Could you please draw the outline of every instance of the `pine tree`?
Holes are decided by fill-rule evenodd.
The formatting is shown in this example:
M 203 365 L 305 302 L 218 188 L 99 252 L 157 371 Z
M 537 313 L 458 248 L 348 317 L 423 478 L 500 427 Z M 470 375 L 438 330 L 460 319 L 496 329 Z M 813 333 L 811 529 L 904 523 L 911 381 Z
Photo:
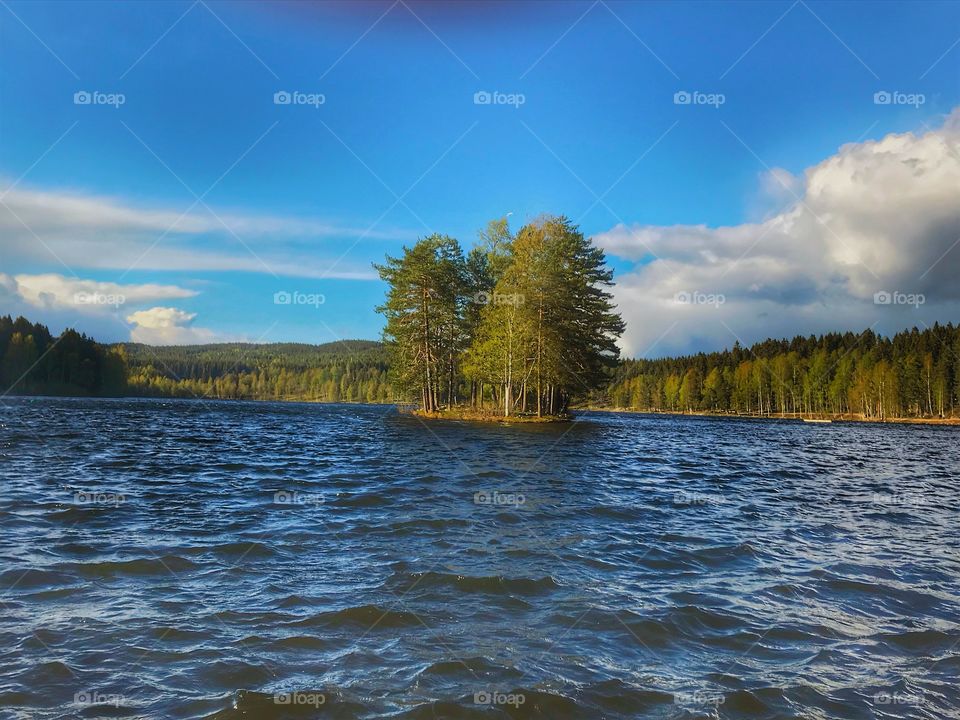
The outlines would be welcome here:
M 404 248 L 401 258 L 387 257 L 385 264 L 376 266 L 381 278 L 389 285 L 386 303 L 377 309 L 387 317 L 384 338 L 390 353 L 394 384 L 402 393 L 418 393 L 424 410 L 430 412 L 438 410 L 445 389 L 448 403 L 452 401 L 457 359 L 463 343 L 464 334 L 463 311 L 467 286 L 465 262 L 458 241 L 446 236 L 432 235 L 419 241 L 411 248 Z

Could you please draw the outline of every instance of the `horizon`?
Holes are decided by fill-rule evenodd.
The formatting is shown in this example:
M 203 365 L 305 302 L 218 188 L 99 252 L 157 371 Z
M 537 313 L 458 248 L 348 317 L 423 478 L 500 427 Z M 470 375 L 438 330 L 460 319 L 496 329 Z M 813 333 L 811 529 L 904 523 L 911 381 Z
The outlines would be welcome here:
M 812 338 L 821 339 L 830 335 L 840 336 L 849 335 L 859 336 L 872 331 L 877 337 L 891 341 L 895 336 L 940 327 L 955 327 L 951 321 L 943 323 L 936 321 L 930 328 L 922 328 L 915 326 L 904 327 L 889 334 L 878 332 L 870 328 L 811 334 L 762 338 L 745 346 L 736 340 L 728 346 L 704 351 L 699 351 L 685 354 L 637 357 L 626 356 L 621 353 L 619 361 L 662 360 L 683 359 L 700 355 L 721 354 L 731 352 L 737 344 L 746 349 L 765 342 L 785 343 Z M 155 345 L 129 340 L 125 340 L 109 343 L 102 343 L 98 338 L 87 335 L 91 339 L 106 346 L 123 345 L 138 345 L 146 347 L 164 347 L 184 349 L 244 345 L 254 345 L 260 347 L 284 345 L 299 345 L 316 348 L 347 343 L 373 343 L 381 346 L 385 344 L 382 338 L 344 338 L 318 343 L 279 340 L 255 342 L 236 340 L 205 343 Z M 63 329 L 81 331 L 76 328 L 68 328 Z M 25 317 L 29 322 L 33 319 Z
M 608 3 L 501 3 L 496 18 L 484 5 L 410 2 L 314 5 L 183 2 L 116 7 L 91 4 L 7 3 L 0 13 L 4 33 L 0 157 L 0 312 L 44 323 L 57 333 L 70 326 L 104 343 L 199 344 L 238 342 L 324 344 L 345 338 L 379 340 L 384 286 L 370 265 L 433 232 L 450 234 L 469 249 L 487 220 L 508 215 L 513 231 L 544 212 L 566 214 L 604 251 L 615 274 L 614 297 L 628 327 L 620 345 L 623 357 L 663 357 L 707 352 L 779 338 L 872 330 L 885 336 L 957 320 L 960 303 L 952 278 L 960 267 L 960 51 L 956 37 L 960 8 L 953 4 L 765 3 L 744 12 L 731 5 L 657 6 Z M 584 57 L 582 46 L 604 49 Z

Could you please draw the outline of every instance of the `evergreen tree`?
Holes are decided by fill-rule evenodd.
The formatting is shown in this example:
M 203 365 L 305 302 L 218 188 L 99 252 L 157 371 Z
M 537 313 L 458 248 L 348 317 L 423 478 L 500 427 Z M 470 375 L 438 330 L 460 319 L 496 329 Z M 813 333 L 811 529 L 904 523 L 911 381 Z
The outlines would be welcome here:
M 379 310 L 387 316 L 385 338 L 391 346 L 396 382 L 408 391 L 419 389 L 422 407 L 429 412 L 440 406 L 436 377 L 441 368 L 436 358 L 445 360 L 447 406 L 458 402 L 457 388 L 466 380 L 473 403 L 482 405 L 485 386 L 505 417 L 517 412 L 564 413 L 574 393 L 584 395 L 602 386 L 618 357 L 616 341 L 624 328 L 606 288 L 613 283 L 602 252 L 592 246 L 566 218 L 548 216 L 529 224 L 512 237 L 505 218 L 490 223 L 480 235 L 480 243 L 464 261 L 457 245 L 437 235 L 420 241 L 400 258 L 389 258 L 378 270 L 389 286 L 387 300 Z
M 463 347 L 465 335 L 464 311 L 468 282 L 466 266 L 458 241 L 446 236 L 433 235 L 418 241 L 412 248 L 404 248 L 400 258 L 387 257 L 386 262 L 375 267 L 389 287 L 386 302 L 377 310 L 386 316 L 387 322 L 383 335 L 389 351 L 395 386 L 402 392 L 415 392 L 419 395 L 423 409 L 429 412 L 439 410 L 444 395 L 448 404 L 453 400 L 458 359 Z

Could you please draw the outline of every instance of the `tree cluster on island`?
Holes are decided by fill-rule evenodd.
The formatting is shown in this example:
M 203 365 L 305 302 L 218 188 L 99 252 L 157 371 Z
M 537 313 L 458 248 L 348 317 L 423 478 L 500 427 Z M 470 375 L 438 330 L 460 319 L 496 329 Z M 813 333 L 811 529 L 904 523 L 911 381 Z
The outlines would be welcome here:
M 544 216 L 511 233 L 506 218 L 493 221 L 480 234 L 480 242 L 465 255 L 458 241 L 445 235 L 432 234 L 403 249 L 402 255 L 375 266 L 388 286 L 386 300 L 378 309 L 386 318 L 385 336 L 395 390 L 418 401 L 423 411 L 430 414 L 462 406 L 501 415 L 562 416 L 573 398 L 605 386 L 620 356 L 616 342 L 625 328 L 608 291 L 613 282 L 603 254 L 566 217 Z

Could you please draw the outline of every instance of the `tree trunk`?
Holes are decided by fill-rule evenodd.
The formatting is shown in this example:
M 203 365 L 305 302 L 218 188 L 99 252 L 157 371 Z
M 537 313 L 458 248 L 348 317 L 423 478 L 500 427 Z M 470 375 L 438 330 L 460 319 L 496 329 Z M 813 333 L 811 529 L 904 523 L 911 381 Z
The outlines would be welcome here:
M 424 287 L 422 304 L 424 319 L 423 321 L 424 325 L 423 333 L 425 365 L 425 381 L 426 387 L 424 409 L 427 412 L 433 412 L 434 408 L 433 385 L 431 371 L 430 330 L 429 315 L 429 290 Z
M 448 390 L 447 403 L 448 407 L 452 408 L 454 404 L 454 356 L 451 349 L 449 364 Z
M 512 410 L 513 402 L 512 372 L 513 368 L 513 351 L 512 346 L 513 336 L 512 325 L 509 329 L 509 340 L 507 348 L 507 362 L 506 383 L 504 389 L 504 416 L 510 416 Z
M 542 333 L 543 311 L 543 304 L 541 299 L 538 316 L 537 360 L 537 380 L 536 391 L 537 395 L 536 408 L 537 417 L 542 417 Z

